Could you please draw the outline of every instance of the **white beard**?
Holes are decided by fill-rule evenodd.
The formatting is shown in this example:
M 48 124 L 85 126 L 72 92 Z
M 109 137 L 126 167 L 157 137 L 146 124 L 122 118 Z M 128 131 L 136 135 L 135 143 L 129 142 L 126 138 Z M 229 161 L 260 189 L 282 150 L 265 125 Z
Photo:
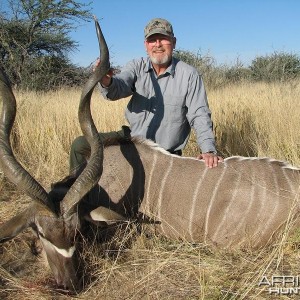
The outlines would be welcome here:
M 150 59 L 153 64 L 159 65 L 163 65 L 167 64 L 171 61 L 172 57 L 167 55 L 168 54 L 164 54 L 163 57 L 159 58 L 149 55 Z

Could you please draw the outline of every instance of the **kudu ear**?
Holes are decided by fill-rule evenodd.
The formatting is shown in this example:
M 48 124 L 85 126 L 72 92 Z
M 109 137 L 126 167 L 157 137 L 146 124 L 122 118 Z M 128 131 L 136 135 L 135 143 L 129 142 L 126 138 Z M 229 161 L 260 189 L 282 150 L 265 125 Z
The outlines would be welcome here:
M 96 222 L 105 222 L 109 224 L 121 222 L 125 221 L 126 219 L 125 217 L 119 214 L 114 211 L 102 206 L 100 206 L 90 212 L 89 217 L 85 218 L 89 221 Z
M 15 216 L 0 226 L 0 243 L 7 241 L 13 238 L 30 226 L 31 226 L 34 220 L 34 211 L 33 204 L 26 209 L 26 210 L 19 214 Z

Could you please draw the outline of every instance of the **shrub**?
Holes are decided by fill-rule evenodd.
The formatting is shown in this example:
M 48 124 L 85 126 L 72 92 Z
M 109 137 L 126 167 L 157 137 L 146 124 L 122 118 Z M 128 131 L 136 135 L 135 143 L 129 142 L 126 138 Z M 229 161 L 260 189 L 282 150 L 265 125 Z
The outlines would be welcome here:
M 284 81 L 296 78 L 300 73 L 300 58 L 295 54 L 291 54 L 280 52 L 278 53 L 276 52 L 272 54 L 264 56 L 256 57 L 252 62 L 250 69 L 252 74 L 252 78 L 257 81 L 261 80 L 262 81 L 270 82 L 275 81 Z

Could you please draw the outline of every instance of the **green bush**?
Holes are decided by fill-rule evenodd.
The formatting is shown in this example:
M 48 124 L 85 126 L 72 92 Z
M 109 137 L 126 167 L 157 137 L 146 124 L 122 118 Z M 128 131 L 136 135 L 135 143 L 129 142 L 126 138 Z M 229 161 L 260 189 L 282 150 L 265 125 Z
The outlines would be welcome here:
M 291 54 L 280 52 L 278 53 L 276 52 L 270 55 L 261 56 L 254 59 L 250 67 L 252 78 L 257 81 L 265 81 L 269 82 L 274 81 L 284 81 L 294 79 L 299 76 L 300 72 L 300 58 L 295 54 Z
M 85 69 L 74 66 L 68 59 L 64 57 L 50 56 L 44 56 L 38 57 L 27 61 L 25 66 L 22 71 L 21 76 L 22 80 L 18 86 L 20 88 L 24 90 L 28 90 L 45 91 L 62 87 L 67 87 L 79 85 L 80 87 L 85 82 L 89 73 L 88 67 Z

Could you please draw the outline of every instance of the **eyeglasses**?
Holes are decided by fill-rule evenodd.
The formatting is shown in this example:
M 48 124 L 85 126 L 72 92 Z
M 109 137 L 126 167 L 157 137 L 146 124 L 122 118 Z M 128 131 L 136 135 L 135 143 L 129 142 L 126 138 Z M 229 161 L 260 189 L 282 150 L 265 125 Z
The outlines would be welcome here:
M 146 40 L 147 44 L 151 46 L 157 45 L 155 44 L 158 43 L 164 45 L 170 45 L 172 44 L 172 40 L 170 38 L 166 37 L 155 37 L 151 38 L 151 37 Z

